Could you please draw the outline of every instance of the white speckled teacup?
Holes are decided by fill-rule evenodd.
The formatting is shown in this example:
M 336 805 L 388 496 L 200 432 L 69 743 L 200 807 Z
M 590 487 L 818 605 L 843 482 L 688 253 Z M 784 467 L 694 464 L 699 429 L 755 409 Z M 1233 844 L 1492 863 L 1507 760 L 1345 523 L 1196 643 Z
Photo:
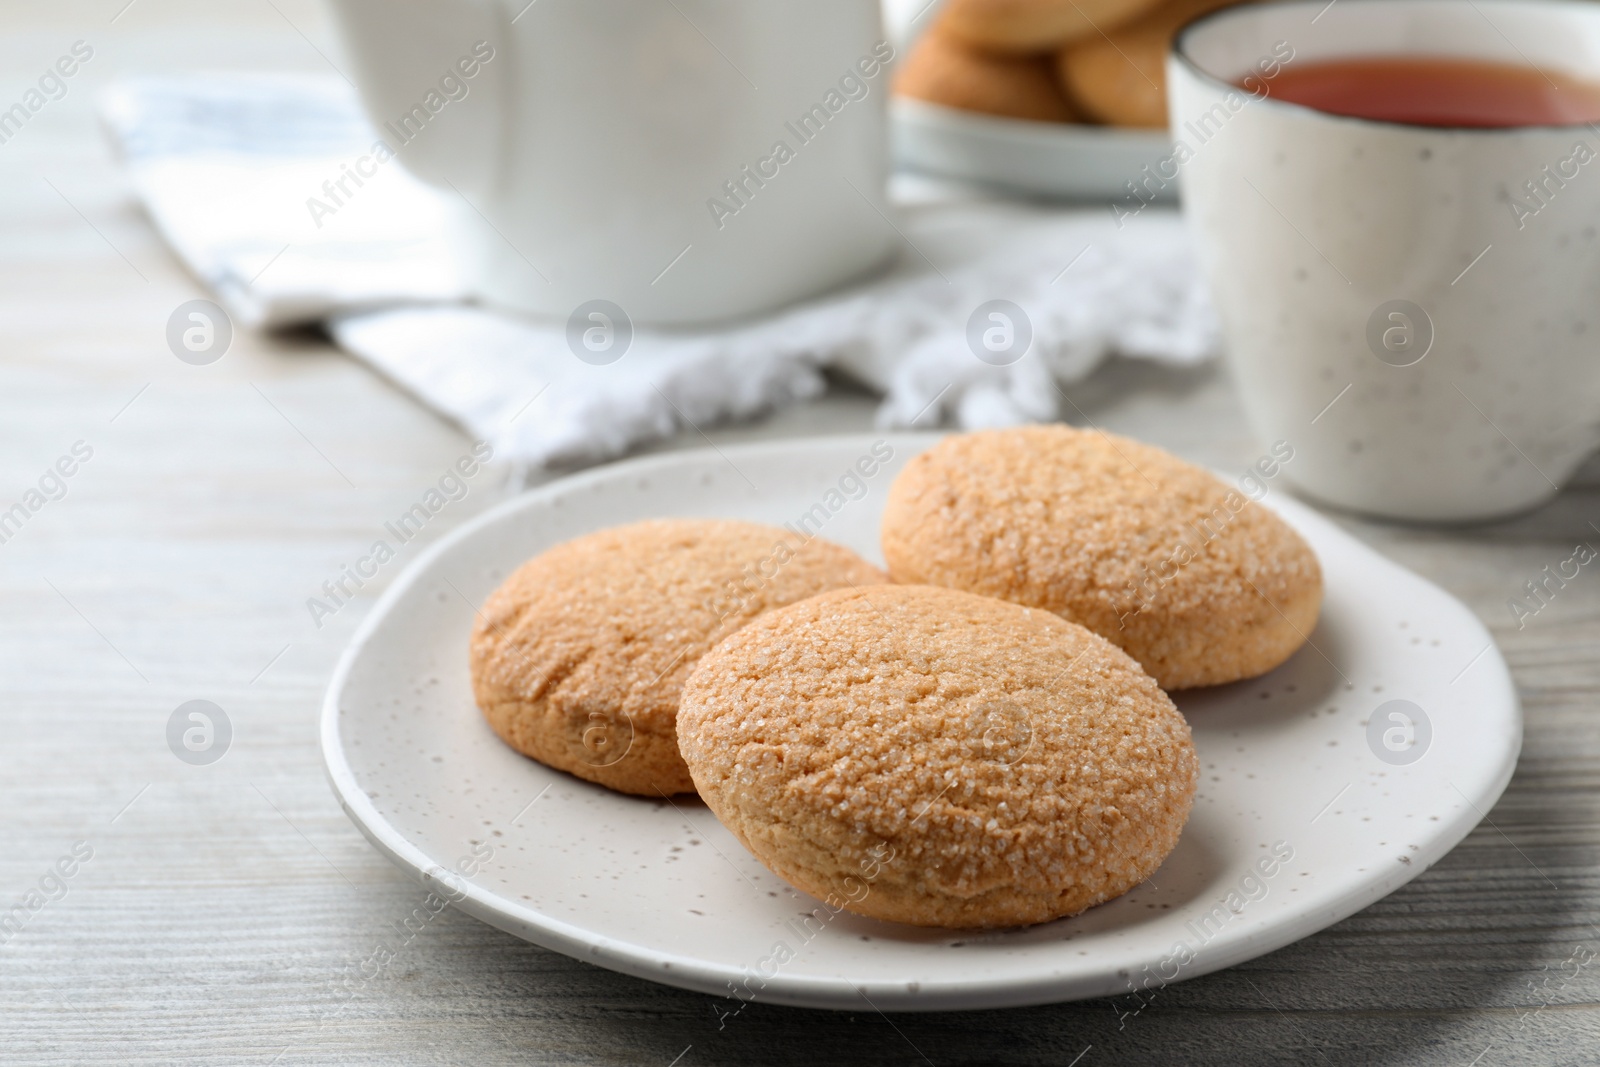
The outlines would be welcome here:
M 1180 33 L 1168 62 L 1169 98 L 1184 208 L 1201 246 L 1246 412 L 1261 440 L 1291 442 L 1297 455 L 1283 473 L 1309 494 L 1337 506 L 1408 520 L 1472 520 L 1514 513 L 1549 499 L 1600 441 L 1600 139 L 1589 125 L 1502 129 L 1422 127 L 1330 115 L 1270 97 L 1270 79 L 1284 66 L 1339 57 L 1419 54 L 1488 59 L 1600 79 L 1600 4 L 1552 0 L 1312 0 L 1240 6 L 1202 18 Z

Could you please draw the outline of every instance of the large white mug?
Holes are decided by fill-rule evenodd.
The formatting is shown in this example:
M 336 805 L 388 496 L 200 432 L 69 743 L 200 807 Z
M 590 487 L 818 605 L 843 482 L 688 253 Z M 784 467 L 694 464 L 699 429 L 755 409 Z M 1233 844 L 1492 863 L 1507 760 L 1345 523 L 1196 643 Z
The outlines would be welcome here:
M 1361 512 L 1417 520 L 1472 520 L 1520 512 L 1549 499 L 1600 441 L 1600 155 L 1591 127 L 1437 128 L 1335 116 L 1273 98 L 1271 80 L 1285 67 L 1333 58 L 1424 55 L 1475 58 L 1600 79 L 1600 5 L 1560 0 L 1309 0 L 1234 7 L 1193 22 L 1177 38 L 1167 66 L 1176 173 L 1221 317 L 1231 365 L 1249 421 L 1262 440 L 1291 442 L 1296 457 L 1283 473 L 1312 497 Z
M 375 128 L 407 170 L 461 196 L 483 295 L 493 303 L 536 315 L 566 317 L 582 304 L 607 301 L 638 323 L 679 324 L 748 316 L 827 289 L 869 270 L 889 256 L 895 235 L 885 205 L 887 65 L 894 52 L 883 40 L 878 0 L 761 0 L 331 0 L 354 78 Z

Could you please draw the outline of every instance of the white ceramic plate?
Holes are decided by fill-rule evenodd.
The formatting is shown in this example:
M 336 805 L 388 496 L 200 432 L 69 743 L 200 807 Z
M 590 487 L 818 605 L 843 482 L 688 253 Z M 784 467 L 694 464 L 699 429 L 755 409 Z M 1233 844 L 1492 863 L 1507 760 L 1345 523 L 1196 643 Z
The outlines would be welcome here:
M 814 933 L 797 922 L 820 904 L 766 872 L 697 800 L 655 801 L 614 794 L 513 753 L 494 736 L 472 704 L 465 649 L 475 607 L 523 560 L 556 542 L 608 525 L 655 516 L 721 516 L 783 524 L 808 513 L 827 519 L 819 532 L 879 561 L 877 522 L 887 486 L 906 459 L 938 440 L 933 434 L 798 440 L 642 459 L 572 477 L 512 500 L 440 541 L 394 581 L 336 668 L 323 708 L 322 741 L 331 781 L 344 808 L 371 841 L 404 869 L 451 894 L 466 912 L 530 941 L 615 970 L 714 994 L 753 988 L 762 1001 L 817 1007 L 922 1010 L 1010 1006 L 1123 993 L 1224 968 L 1302 938 L 1379 899 L 1436 862 L 1489 811 L 1509 780 L 1521 744 L 1521 714 L 1505 664 L 1481 623 L 1457 600 L 1365 547 L 1276 488 L 1266 498 L 1317 550 L 1326 574 L 1327 600 L 1312 642 L 1266 678 L 1177 697 L 1193 729 L 1203 771 L 1197 803 L 1177 849 L 1149 882 L 1081 916 L 1024 929 L 971 933 L 917 929 L 839 914 Z M 1368 723 L 1377 707 L 1395 698 L 1415 702 L 1427 715 L 1425 755 L 1405 766 L 1379 758 L 1382 732 L 1403 749 L 1404 724 L 1381 716 L 1370 744 Z M 847 474 L 879 439 L 895 453 L 855 500 Z
M 1038 122 L 982 115 L 897 96 L 890 103 L 892 153 L 898 167 L 993 186 L 1010 192 L 1064 199 L 1119 201 L 1129 196 L 1125 183 L 1142 179 L 1141 169 L 1149 164 L 1153 174 L 1172 149 L 1171 137 L 1165 132 L 1100 126 Z M 1158 201 L 1176 201 L 1176 182 L 1154 192 Z

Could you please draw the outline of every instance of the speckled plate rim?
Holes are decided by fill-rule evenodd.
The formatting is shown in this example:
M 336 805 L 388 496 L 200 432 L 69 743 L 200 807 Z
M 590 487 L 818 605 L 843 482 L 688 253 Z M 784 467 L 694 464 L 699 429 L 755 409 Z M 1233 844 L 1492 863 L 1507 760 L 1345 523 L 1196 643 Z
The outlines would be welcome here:
M 320 740 L 329 782 L 344 812 L 379 851 L 426 887 L 444 892 L 456 907 L 493 926 L 541 946 L 616 971 L 686 989 L 720 995 L 746 974 L 741 966 L 702 959 L 596 935 L 580 925 L 548 916 L 461 878 L 409 840 L 365 795 L 339 738 L 340 698 L 356 663 L 394 605 L 443 558 L 480 528 L 594 483 L 639 476 L 714 457 L 721 463 L 776 452 L 792 455 L 811 446 L 863 448 L 885 437 L 913 453 L 930 448 L 943 434 L 880 434 L 815 437 L 673 453 L 618 462 L 560 479 L 494 507 L 432 544 L 397 577 L 360 625 L 332 674 L 321 709 Z M 1371 557 L 1372 564 L 1430 587 L 1481 631 L 1485 649 L 1469 668 L 1490 673 L 1477 686 L 1501 690 L 1509 729 L 1493 774 L 1473 783 L 1471 794 L 1457 790 L 1468 803 L 1430 834 L 1403 871 L 1370 876 L 1336 902 L 1301 912 L 1294 921 L 1255 929 L 1218 946 L 1172 981 L 1182 981 L 1221 970 L 1293 943 L 1331 925 L 1390 894 L 1433 865 L 1471 832 L 1504 792 L 1515 769 L 1522 742 L 1521 706 L 1504 659 L 1485 628 L 1461 601 L 1366 546 L 1305 505 L 1278 492 L 1270 505 L 1297 529 L 1340 540 Z M 1092 986 L 1044 969 L 1024 979 L 985 980 L 951 979 L 889 983 L 855 982 L 845 977 L 780 974 L 763 988 L 759 999 L 773 1004 L 858 1011 L 865 996 L 881 1011 L 936 1011 L 1018 1007 L 1113 995 L 1137 966 L 1154 960 L 1129 960 L 1106 970 L 1106 980 Z

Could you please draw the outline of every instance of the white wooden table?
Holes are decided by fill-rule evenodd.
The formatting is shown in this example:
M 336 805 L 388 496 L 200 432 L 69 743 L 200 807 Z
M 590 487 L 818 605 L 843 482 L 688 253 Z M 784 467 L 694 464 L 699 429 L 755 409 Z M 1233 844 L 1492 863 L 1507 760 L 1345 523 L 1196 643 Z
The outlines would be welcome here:
M 189 68 L 324 70 L 327 23 L 309 0 L 136 0 L 26 4 L 0 4 L 0 104 L 8 104 L 77 39 L 92 42 L 96 58 L 0 152 L 0 512 L 10 507 L 80 440 L 94 453 L 0 550 L 0 909 L 41 893 L 0 938 L 0 1063 L 246 1064 L 775 1063 L 1252 1063 L 1589 1064 L 1600 1062 L 1600 850 L 1600 729 L 1600 579 L 1586 572 L 1519 631 L 1505 602 L 1544 566 L 1566 558 L 1600 518 L 1600 484 L 1592 471 L 1550 507 L 1513 522 L 1453 532 L 1346 522 L 1359 536 L 1463 598 L 1495 629 L 1526 701 L 1527 739 L 1519 772 L 1490 818 L 1444 861 L 1386 900 L 1306 941 L 1237 968 L 1169 988 L 1133 1018 L 1130 1003 L 1103 1001 L 1002 1012 L 883 1017 L 753 1006 L 719 1031 L 713 999 L 617 975 L 523 943 L 451 910 L 438 917 L 339 1012 L 338 984 L 416 903 L 420 890 L 372 850 L 335 804 L 322 772 L 315 727 L 321 692 L 340 649 L 395 567 L 317 630 L 303 602 L 464 449 L 463 437 L 317 337 L 240 336 L 219 364 L 191 368 L 166 350 L 163 325 L 177 304 L 203 294 L 161 246 L 133 204 L 91 117 L 92 92 L 118 73 Z M 1116 368 L 1073 390 L 1074 402 L 1096 423 L 1146 438 L 1201 462 L 1242 469 L 1255 455 L 1223 375 Z M 753 425 L 711 431 L 716 441 L 867 429 L 873 400 L 841 386 L 822 401 Z M 164 737 L 169 714 L 193 698 L 222 705 L 236 731 L 226 758 L 209 767 L 179 762 Z M 477 487 L 426 529 L 431 541 L 493 500 Z M 693 433 L 667 447 L 702 445 Z

